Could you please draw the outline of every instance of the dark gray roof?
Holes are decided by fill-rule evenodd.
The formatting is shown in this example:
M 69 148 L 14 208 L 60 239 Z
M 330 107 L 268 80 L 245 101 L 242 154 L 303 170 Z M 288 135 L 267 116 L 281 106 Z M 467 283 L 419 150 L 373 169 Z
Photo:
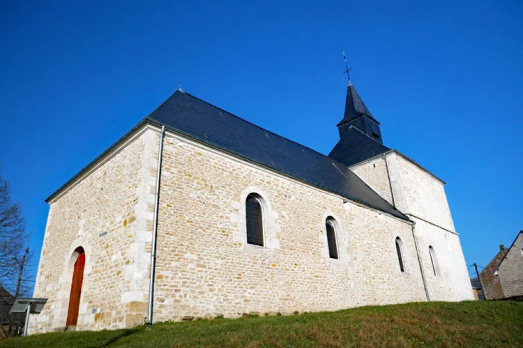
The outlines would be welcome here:
M 352 83 L 349 83 L 349 86 L 347 88 L 347 93 L 345 109 L 344 117 L 338 125 L 338 127 L 363 115 L 367 116 L 379 125 L 380 124 L 372 115 L 360 97 Z
M 225 152 L 271 169 L 275 171 L 322 189 L 393 215 L 405 220 L 410 220 L 405 215 L 391 205 L 368 186 L 344 164 L 308 148 L 255 125 L 187 93 L 181 91 L 177 91 L 147 117 L 91 162 L 46 199 L 48 203 L 66 187 L 77 179 L 99 160 L 110 152 L 142 126 L 148 123 L 165 126 L 171 131 Z
M 328 156 L 348 166 L 355 164 L 389 151 L 390 149 L 382 144 L 371 138 L 355 127 L 351 126 L 348 130 L 346 130 L 343 139 L 340 139 Z
M 228 112 L 184 92 L 177 91 L 150 115 L 146 119 L 161 125 L 165 125 L 167 129 L 263 166 L 314 186 L 364 204 L 406 220 L 409 219 L 375 192 L 342 163 L 255 125 Z

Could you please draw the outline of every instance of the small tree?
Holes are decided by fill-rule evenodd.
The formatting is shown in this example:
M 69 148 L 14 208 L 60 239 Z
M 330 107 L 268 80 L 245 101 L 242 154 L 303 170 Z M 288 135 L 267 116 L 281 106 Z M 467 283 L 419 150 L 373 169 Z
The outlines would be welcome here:
M 27 248 L 30 237 L 30 233 L 26 232 L 25 223 L 25 219 L 22 214 L 22 210 L 20 205 L 11 201 L 11 190 L 8 182 L 4 180 L 0 172 L 0 287 L 17 297 L 27 292 L 30 287 L 24 278 L 24 274 L 27 274 L 29 261 L 32 255 Z M 9 332 L 4 332 L 8 337 L 12 331 L 13 320 L 19 318 L 9 314 Z M 1 296 L 0 301 L 5 302 L 9 299 L 9 296 Z M 4 307 L 8 307 L 8 303 L 3 303 Z M 17 328 L 21 324 L 16 320 Z M 1 321 L 7 318 L 0 318 Z M 0 327 L 3 331 L 3 327 L 1 324 Z

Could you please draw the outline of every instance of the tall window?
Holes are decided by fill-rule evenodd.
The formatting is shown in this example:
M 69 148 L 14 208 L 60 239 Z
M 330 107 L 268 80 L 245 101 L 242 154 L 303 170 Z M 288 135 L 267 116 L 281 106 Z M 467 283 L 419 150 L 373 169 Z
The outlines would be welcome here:
M 261 202 L 261 197 L 254 194 L 250 194 L 246 200 L 246 219 L 247 239 L 247 243 L 260 246 L 264 246 L 263 229 L 263 214 Z
M 338 253 L 336 239 L 336 231 L 334 219 L 332 217 L 328 217 L 326 221 L 326 229 L 329 252 L 329 254 L 330 258 L 334 259 L 338 259 Z
M 434 276 L 437 276 L 438 274 L 438 266 L 436 256 L 434 250 L 432 246 L 429 246 L 429 253 L 433 270 Z
M 402 254 L 403 244 L 400 238 L 398 236 L 395 241 L 396 249 L 399 263 L 400 269 L 401 272 L 405 272 L 405 268 L 403 255 Z

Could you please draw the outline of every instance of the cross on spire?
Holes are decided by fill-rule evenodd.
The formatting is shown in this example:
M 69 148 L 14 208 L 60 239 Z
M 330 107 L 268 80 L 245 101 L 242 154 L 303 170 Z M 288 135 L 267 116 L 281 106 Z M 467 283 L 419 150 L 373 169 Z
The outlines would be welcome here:
M 343 50 L 343 56 L 345 63 L 346 70 L 342 73 L 347 74 L 348 79 L 349 83 L 350 84 L 351 84 L 350 75 L 350 70 L 353 68 L 348 68 L 348 65 L 347 64 L 345 52 Z

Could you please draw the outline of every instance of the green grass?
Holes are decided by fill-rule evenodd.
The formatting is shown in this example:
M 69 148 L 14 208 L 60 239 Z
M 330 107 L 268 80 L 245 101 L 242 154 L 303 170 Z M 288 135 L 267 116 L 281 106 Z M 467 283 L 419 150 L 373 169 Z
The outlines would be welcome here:
M 523 347 L 523 302 L 476 302 L 446 303 L 442 302 L 405 304 L 399 305 L 364 307 L 334 312 L 315 313 L 277 317 L 261 317 L 257 318 L 201 320 L 190 322 L 172 322 L 155 324 L 149 331 L 144 327 L 122 330 L 90 332 L 49 333 L 19 338 L 13 338 L 0 342 L 0 348 L 15 347 L 175 347 L 379 347 Z

